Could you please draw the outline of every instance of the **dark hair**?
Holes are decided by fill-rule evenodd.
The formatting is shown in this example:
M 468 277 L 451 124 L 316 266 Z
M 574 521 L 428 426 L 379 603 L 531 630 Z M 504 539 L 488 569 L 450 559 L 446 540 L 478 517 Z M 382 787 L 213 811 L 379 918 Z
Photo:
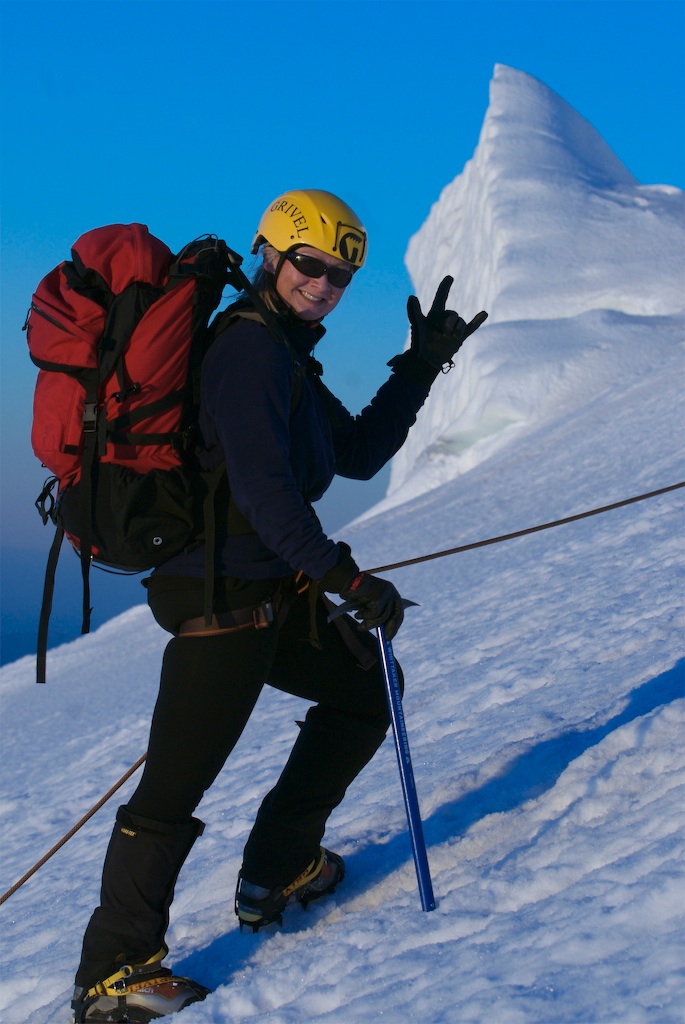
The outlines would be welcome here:
M 267 307 L 273 312 L 281 312 L 283 307 L 282 301 L 277 293 L 274 274 L 266 269 L 264 265 L 264 256 L 268 249 L 277 256 L 281 254 L 267 243 L 261 246 L 253 262 L 256 267 L 251 276 L 251 284 Z

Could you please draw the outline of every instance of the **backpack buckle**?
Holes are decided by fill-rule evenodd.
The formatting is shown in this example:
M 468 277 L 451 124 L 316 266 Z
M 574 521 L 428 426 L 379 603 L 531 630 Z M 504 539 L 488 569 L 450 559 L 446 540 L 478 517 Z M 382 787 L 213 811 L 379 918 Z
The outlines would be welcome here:
M 83 432 L 94 432 L 97 430 L 98 412 L 98 408 L 97 403 L 85 403 L 82 421 Z

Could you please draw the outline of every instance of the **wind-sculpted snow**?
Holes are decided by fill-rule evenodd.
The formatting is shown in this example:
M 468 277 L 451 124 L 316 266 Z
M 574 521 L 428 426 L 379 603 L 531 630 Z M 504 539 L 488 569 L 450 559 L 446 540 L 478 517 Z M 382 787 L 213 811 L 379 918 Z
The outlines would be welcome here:
M 394 645 L 408 680 L 404 703 L 437 909 L 422 913 L 393 746 L 389 739 L 332 817 L 325 841 L 346 858 L 348 876 L 332 898 L 286 914 L 283 930 L 240 935 L 231 906 L 242 850 L 258 806 L 286 760 L 306 703 L 267 689 L 230 760 L 197 811 L 207 826 L 179 879 L 168 938 L 173 968 L 215 989 L 205 1002 L 183 1011 L 184 1024 L 365 1024 L 371 1021 L 431 1024 L 683 1024 L 683 841 L 685 834 L 683 489 L 531 536 L 390 572 L 401 592 L 415 601 Z M 369 568 L 547 522 L 683 480 L 682 424 L 684 411 L 682 330 L 673 316 L 609 308 L 580 310 L 488 326 L 463 360 L 458 396 L 450 391 L 455 374 L 438 383 L 434 432 L 417 452 L 392 502 L 342 532 L 361 564 Z M 166 636 L 140 606 L 88 636 L 50 652 L 48 685 L 37 687 L 29 657 L 0 670 L 3 733 L 0 891 L 5 891 L 61 837 L 144 752 Z M 98 898 L 100 870 L 116 806 L 131 794 L 135 778 L 0 909 L 4 943 L 0 964 L 0 1020 L 5 1024 L 64 1024 L 84 926 Z M 620 173 L 599 146 L 594 176 Z M 585 167 L 591 128 L 572 136 Z M 517 79 L 517 73 L 498 71 L 498 90 Z
M 491 86 L 491 101 L 473 159 L 444 191 L 409 246 L 406 262 L 424 309 L 428 309 L 438 283 L 449 273 L 455 280 L 449 303 L 469 319 L 484 308 L 490 319 L 463 347 L 449 376 L 433 392 L 406 444 L 394 461 L 388 495 L 404 501 L 407 491 L 395 492 L 409 482 L 410 494 L 442 482 L 478 461 L 510 437 L 501 433 L 521 420 L 521 406 L 504 395 L 512 367 L 521 387 L 524 408 L 536 403 L 546 385 L 552 360 L 557 375 L 580 372 L 587 347 L 603 342 L 608 351 L 601 372 L 621 374 L 624 355 L 623 332 L 633 333 L 627 320 L 609 322 L 604 337 L 597 319 L 582 316 L 591 311 L 627 314 L 640 320 L 653 317 L 642 343 L 657 344 L 662 334 L 682 339 L 685 298 L 685 196 L 680 190 L 664 185 L 640 186 L 590 124 L 542 83 L 518 71 L 498 65 Z M 426 464 L 441 463 L 442 453 L 456 447 L 461 455 L 472 449 L 461 462 L 428 470 Z M 550 350 L 537 370 L 542 345 Z
M 546 86 L 524 73 L 498 65 L 491 86 L 490 104 L 474 156 L 436 202 L 422 227 L 409 243 L 407 265 L 422 301 L 429 299 L 445 274 L 455 277 L 454 297 L 469 317 L 483 307 L 490 313 L 491 322 L 568 317 L 592 309 L 613 309 L 634 314 L 663 315 L 683 311 L 683 245 L 685 233 L 683 192 L 667 185 L 640 185 L 590 124 Z

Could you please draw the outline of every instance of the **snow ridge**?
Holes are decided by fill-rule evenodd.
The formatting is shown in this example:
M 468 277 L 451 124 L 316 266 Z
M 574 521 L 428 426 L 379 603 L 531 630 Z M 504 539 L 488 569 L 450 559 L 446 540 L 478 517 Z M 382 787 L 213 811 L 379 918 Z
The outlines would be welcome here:
M 490 319 L 463 347 L 449 376 L 436 384 L 409 440 L 393 461 L 387 500 L 365 515 L 383 510 L 461 474 L 511 440 L 511 428 L 545 414 L 550 397 L 568 376 L 585 372 L 593 389 L 597 386 L 587 353 L 592 346 L 609 346 L 603 370 L 605 384 L 622 372 L 624 332 L 633 333 L 627 318 L 654 318 L 642 341 L 649 345 L 655 332 L 667 331 L 677 342 L 685 306 L 685 193 L 669 186 L 640 186 L 594 128 L 553 91 L 525 73 L 498 64 L 491 85 L 490 102 L 474 157 L 442 193 L 421 229 L 410 241 L 406 263 L 425 311 L 439 282 L 448 273 L 455 279 L 450 302 L 467 320 L 484 308 Z M 516 396 L 511 394 L 512 370 L 519 383 Z

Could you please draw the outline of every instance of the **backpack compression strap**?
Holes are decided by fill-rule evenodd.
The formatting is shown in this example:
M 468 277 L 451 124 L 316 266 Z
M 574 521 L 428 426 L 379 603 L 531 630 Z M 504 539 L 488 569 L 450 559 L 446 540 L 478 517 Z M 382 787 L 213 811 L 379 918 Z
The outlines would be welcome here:
M 135 329 L 147 310 L 162 295 L 162 290 L 149 284 L 134 282 L 112 300 L 98 352 L 98 379 L 89 381 L 86 385 L 86 401 L 83 419 L 83 451 L 80 490 L 80 529 L 79 533 L 81 566 L 83 583 L 82 634 L 89 633 L 91 612 L 89 576 L 93 542 L 93 531 L 92 526 L 94 485 L 98 458 L 106 453 L 106 411 L 98 408 L 98 387 L 116 368 L 120 375 L 120 383 L 125 389 L 126 383 L 121 375 L 122 354 Z

